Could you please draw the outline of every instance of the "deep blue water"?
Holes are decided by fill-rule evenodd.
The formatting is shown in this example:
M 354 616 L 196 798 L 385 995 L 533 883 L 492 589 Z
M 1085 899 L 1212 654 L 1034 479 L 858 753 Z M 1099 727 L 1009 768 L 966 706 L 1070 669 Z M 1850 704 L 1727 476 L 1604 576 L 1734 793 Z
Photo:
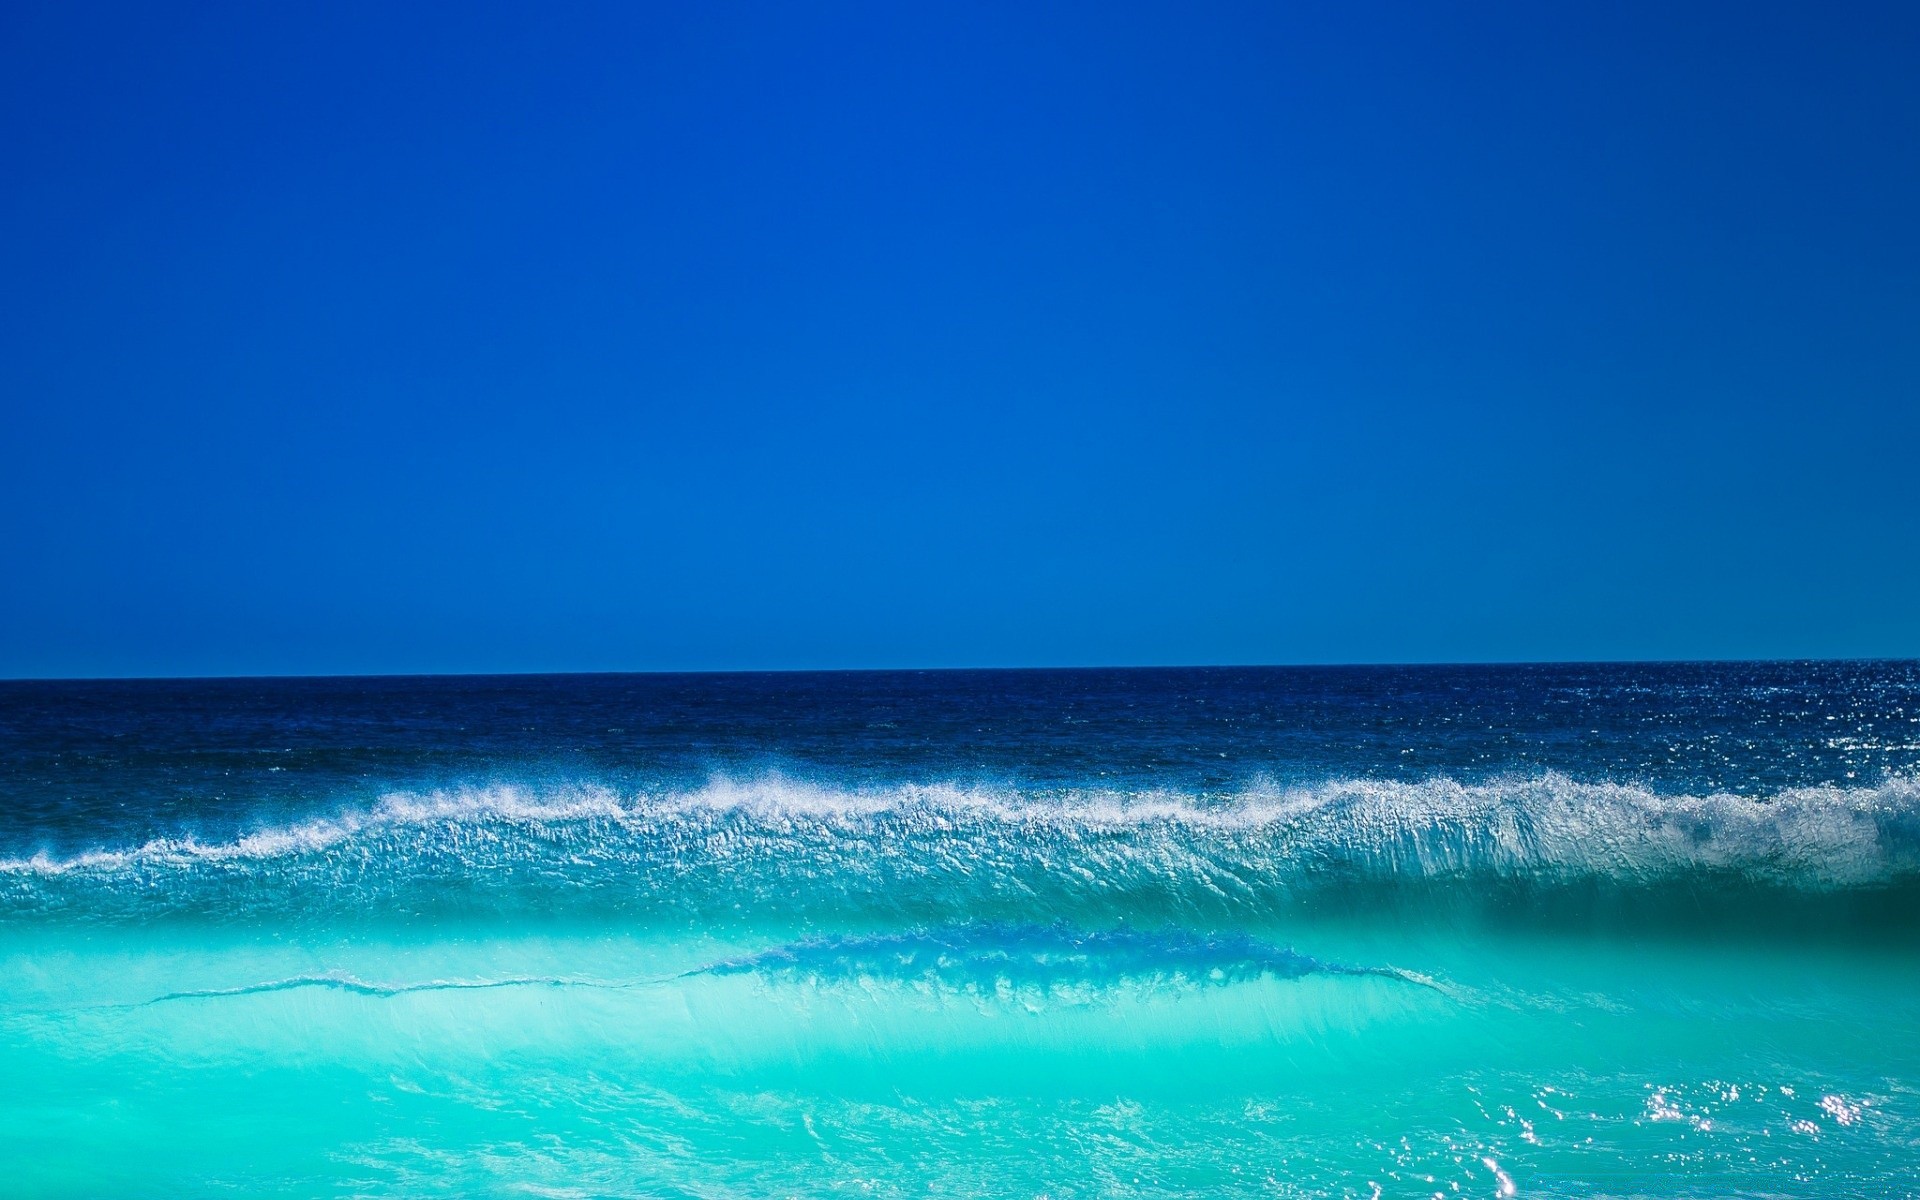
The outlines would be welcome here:
M 855 785 L 962 781 L 1060 789 L 1100 786 L 1228 792 L 1253 780 L 1298 783 L 1340 778 L 1414 781 L 1440 775 L 1467 782 L 1550 771 L 1584 782 L 1638 782 L 1658 792 L 1763 796 L 1789 787 L 1860 785 L 1920 767 L 1920 665 L 1912 662 L 1780 663 L 971 671 L 64 682 L 0 682 L 0 847 L 75 846 L 196 828 L 216 829 L 374 799 L 391 789 L 565 777 L 669 788 L 768 772 Z

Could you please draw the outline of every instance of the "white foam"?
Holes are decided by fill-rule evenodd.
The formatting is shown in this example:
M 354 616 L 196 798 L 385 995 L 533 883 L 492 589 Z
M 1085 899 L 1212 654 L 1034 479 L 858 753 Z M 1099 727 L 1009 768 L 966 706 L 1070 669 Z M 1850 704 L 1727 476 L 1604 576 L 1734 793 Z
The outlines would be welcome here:
M 1188 858 L 1244 859 L 1250 847 L 1281 856 L 1269 865 L 1338 863 L 1352 869 L 1433 877 L 1469 871 L 1511 876 L 1553 872 L 1629 877 L 1705 868 L 1833 887 L 1881 881 L 1920 866 L 1920 779 L 1899 776 L 1869 787 L 1798 787 L 1762 799 L 1731 794 L 1665 795 L 1635 784 L 1582 782 L 1549 773 L 1470 784 L 1441 776 L 1418 782 L 1342 779 L 1295 787 L 1263 782 L 1223 796 L 1120 789 L 1029 790 L 940 782 L 882 787 L 843 787 L 780 776 L 718 777 L 690 790 L 626 793 L 594 783 L 554 786 L 504 784 L 389 794 L 372 805 L 209 843 L 192 837 L 160 838 L 135 846 L 0 860 L 0 874 L 34 877 L 152 875 L 394 850 L 438 841 L 492 850 L 531 864 L 618 860 L 622 848 L 665 838 L 689 856 L 731 853 L 756 840 L 820 846 L 898 833 L 960 853 L 987 848 L 998 858 L 1040 856 L 1067 871 L 1177 840 Z

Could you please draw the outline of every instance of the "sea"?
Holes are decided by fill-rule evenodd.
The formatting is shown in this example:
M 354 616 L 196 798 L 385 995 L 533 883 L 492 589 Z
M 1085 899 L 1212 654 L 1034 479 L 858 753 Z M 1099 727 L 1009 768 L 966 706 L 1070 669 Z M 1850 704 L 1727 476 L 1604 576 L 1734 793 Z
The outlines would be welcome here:
M 591 675 L 0 683 L 0 1197 L 1899 1197 L 1920 1195 L 1920 662 L 1854 662 Z

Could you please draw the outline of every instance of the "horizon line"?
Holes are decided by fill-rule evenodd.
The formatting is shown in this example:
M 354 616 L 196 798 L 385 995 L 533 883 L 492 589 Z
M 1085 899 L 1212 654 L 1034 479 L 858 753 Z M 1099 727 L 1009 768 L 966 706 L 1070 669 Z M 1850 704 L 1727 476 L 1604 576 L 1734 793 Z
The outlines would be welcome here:
M 1316 670 L 1421 668 L 1444 669 L 1514 667 L 1593 667 L 1907 663 L 1920 663 L 1917 655 L 1776 657 L 1423 660 L 1379 660 L 1068 665 L 998 665 L 907 667 L 808 667 L 692 669 L 638 669 L 289 673 L 32 676 L 0 675 L 0 685 L 42 683 L 136 683 L 436 679 L 524 679 L 648 676 L 722 677 L 727 676 L 893 674 L 957 674 L 974 673 L 1255 670 Z

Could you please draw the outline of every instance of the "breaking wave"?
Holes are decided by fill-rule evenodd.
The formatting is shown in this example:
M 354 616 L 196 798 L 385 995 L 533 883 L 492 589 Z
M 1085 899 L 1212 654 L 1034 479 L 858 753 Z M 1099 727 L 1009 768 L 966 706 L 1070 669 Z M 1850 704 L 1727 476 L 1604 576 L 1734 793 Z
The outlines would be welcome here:
M 1336 780 L 1310 786 L 1258 785 L 1223 794 L 1087 789 L 1040 790 L 944 784 L 851 789 L 775 776 L 715 780 L 691 790 L 627 793 L 596 784 L 490 786 L 390 794 L 374 805 L 224 839 L 162 838 L 134 846 L 0 859 L 0 918 L 60 915 L 119 920 L 185 915 L 217 920 L 435 912 L 614 911 L 632 916 L 715 921 L 771 913 L 868 930 L 880 916 L 914 928 L 954 921 L 1165 922 L 1204 927 L 1280 918 L 1292 912 L 1394 909 L 1581 917 L 1641 911 L 1729 918 L 1769 895 L 1791 897 L 1794 913 L 1819 916 L 1821 899 L 1851 911 L 1909 910 L 1920 887 L 1920 779 L 1898 776 L 1872 786 L 1794 788 L 1766 797 L 1661 794 L 1634 784 L 1584 782 L 1549 773 L 1487 782 Z

